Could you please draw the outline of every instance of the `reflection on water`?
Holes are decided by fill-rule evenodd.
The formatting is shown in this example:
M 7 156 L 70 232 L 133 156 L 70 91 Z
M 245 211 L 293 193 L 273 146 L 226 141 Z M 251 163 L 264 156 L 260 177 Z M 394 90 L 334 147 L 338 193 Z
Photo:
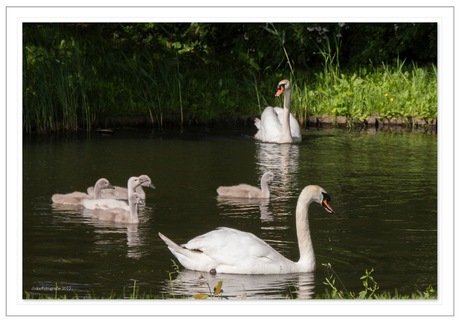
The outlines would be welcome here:
M 141 292 L 171 294 L 168 275 L 174 257 L 158 235 L 159 231 L 180 244 L 223 225 L 252 233 L 265 241 L 287 258 L 297 262 L 299 256 L 295 224 L 295 209 L 299 193 L 307 184 L 319 184 L 330 194 L 334 214 L 327 213 L 318 205 L 312 203 L 310 225 L 318 270 L 309 277 L 303 275 L 281 276 L 213 276 L 202 274 L 213 288 L 223 278 L 224 295 L 269 298 L 283 297 L 294 290 L 304 291 L 307 299 L 311 292 L 324 294 L 324 263 L 331 263 L 348 291 L 358 292 L 362 290 L 361 277 L 366 269 L 374 268 L 373 276 L 382 290 L 406 293 L 437 286 L 437 135 L 418 133 L 363 133 L 343 131 L 308 131 L 301 144 L 269 144 L 255 141 L 252 136 L 242 136 L 239 130 L 193 131 L 185 129 L 182 133 L 178 131 L 150 132 L 115 132 L 112 136 L 88 135 L 25 137 L 23 151 L 23 291 L 34 293 L 35 286 L 70 286 L 69 296 L 91 294 L 108 297 L 112 292 L 129 292 L 135 281 Z M 50 197 L 56 192 L 83 191 L 98 178 L 105 177 L 114 185 L 125 185 L 129 177 L 139 173 L 147 173 L 155 183 L 156 191 L 147 191 L 146 206 L 139 207 L 139 225 L 127 225 L 96 220 L 80 208 L 52 204 Z M 227 199 L 218 197 L 216 191 L 218 186 L 244 183 L 259 186 L 261 174 L 270 170 L 283 181 L 270 182 L 271 199 L 267 200 Z M 181 271 L 182 279 L 189 281 L 184 293 L 207 292 L 188 288 L 200 285 L 196 280 L 198 272 Z M 143 156 L 132 159 L 140 150 Z M 55 295 L 51 291 L 37 293 Z
M 217 198 L 217 203 L 222 215 L 238 217 L 241 216 L 248 216 L 248 214 L 260 212 L 260 220 L 263 222 L 268 222 L 273 221 L 273 212 L 269 210 L 269 205 L 270 199 L 265 199 L 235 198 L 231 198 L 219 196 Z
M 199 293 L 210 294 L 219 281 L 222 281 L 222 296 L 232 299 L 248 298 L 249 299 L 280 299 L 287 298 L 308 299 L 312 297 L 314 286 L 314 273 L 275 275 L 252 275 L 222 274 L 212 275 L 207 272 L 201 272 L 186 270 L 181 270 L 179 276 L 172 280 L 165 280 L 162 292 L 171 296 L 185 296 L 189 297 Z
M 280 184 L 273 185 L 273 197 L 283 198 L 284 197 L 292 197 L 292 188 L 298 184 L 298 179 L 297 174 L 299 170 L 299 166 L 300 146 L 297 144 L 281 144 L 263 143 L 257 142 L 256 147 L 257 164 L 261 173 L 269 171 L 273 172 L 278 177 L 281 179 Z
M 82 223 L 89 225 L 95 228 L 94 231 L 96 237 L 94 243 L 96 245 L 108 245 L 112 242 L 111 239 L 106 239 L 103 235 L 112 234 L 119 234 L 126 235 L 126 244 L 128 247 L 126 250 L 126 257 L 138 259 L 142 257 L 145 253 L 140 251 L 138 247 L 145 242 L 140 234 L 139 225 L 146 224 L 148 220 L 146 213 L 146 207 L 141 205 L 139 207 L 139 223 L 128 223 L 100 220 L 96 217 L 93 216 L 93 212 L 102 210 L 96 210 L 86 209 L 79 205 L 74 205 L 52 204 L 51 207 L 54 214 L 59 222 L 71 224 Z M 147 213 L 151 211 L 148 206 Z M 121 239 L 115 238 L 119 241 Z

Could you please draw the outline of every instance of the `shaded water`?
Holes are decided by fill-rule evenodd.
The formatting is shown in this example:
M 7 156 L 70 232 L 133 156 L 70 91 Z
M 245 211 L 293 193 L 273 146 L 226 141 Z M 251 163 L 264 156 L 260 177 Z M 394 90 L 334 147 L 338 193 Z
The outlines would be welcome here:
M 303 133 L 303 142 L 298 145 L 283 145 L 260 143 L 251 138 L 256 130 L 249 127 L 229 128 L 194 128 L 166 131 L 117 132 L 111 135 L 93 134 L 54 135 L 24 138 L 23 158 L 23 290 L 28 293 L 54 295 L 56 286 L 59 294 L 106 297 L 113 293 L 130 295 L 135 284 L 141 293 L 170 297 L 184 294 L 209 293 L 208 286 L 198 279 L 200 273 L 185 270 L 181 267 L 180 281 L 171 260 L 175 259 L 158 235 L 159 231 L 180 244 L 222 225 L 250 232 L 265 240 L 283 255 L 296 261 L 299 257 L 295 227 L 295 209 L 299 193 L 307 184 L 319 184 L 330 194 L 334 214 L 329 214 L 317 204 L 310 205 L 310 224 L 317 263 L 316 273 L 266 276 L 248 276 L 201 273 L 212 289 L 222 279 L 224 296 L 235 297 L 246 293 L 249 298 L 311 297 L 325 292 L 324 279 L 330 272 L 321 264 L 330 263 L 348 291 L 358 292 L 363 289 L 360 279 L 366 269 L 375 269 L 373 275 L 382 290 L 404 293 L 423 290 L 430 285 L 437 288 L 437 135 L 417 133 L 374 133 L 337 130 L 309 131 Z M 146 189 L 146 206 L 140 208 L 140 223 L 136 225 L 116 224 L 95 220 L 78 208 L 60 207 L 51 204 L 51 194 L 85 190 L 103 176 L 114 185 L 125 186 L 129 176 L 149 174 L 156 189 Z M 232 200 L 217 198 L 217 186 L 244 183 L 258 185 L 262 174 L 269 169 L 282 180 L 270 184 L 271 201 Z

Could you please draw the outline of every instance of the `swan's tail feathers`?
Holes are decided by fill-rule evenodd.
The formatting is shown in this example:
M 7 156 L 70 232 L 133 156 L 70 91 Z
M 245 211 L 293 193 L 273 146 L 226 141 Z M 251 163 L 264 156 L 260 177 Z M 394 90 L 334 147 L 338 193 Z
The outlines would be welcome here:
M 217 191 L 218 195 L 223 196 L 224 194 L 225 196 L 228 191 L 227 187 L 221 186 L 222 187 L 218 187 L 216 191 Z
M 254 123 L 258 130 L 259 129 L 260 131 L 261 125 L 261 120 L 259 118 L 255 118 Z
M 180 253 L 184 251 L 184 249 L 165 236 L 159 232 L 160 233 L 158 233 L 161 239 L 166 243 L 168 247 L 173 253 L 173 254 Z
M 159 233 L 160 238 L 166 243 L 169 249 L 172 253 L 184 267 L 191 270 L 206 271 L 216 267 L 216 265 L 209 257 L 204 255 L 201 251 L 188 249 L 180 246 L 165 236 L 163 234 Z

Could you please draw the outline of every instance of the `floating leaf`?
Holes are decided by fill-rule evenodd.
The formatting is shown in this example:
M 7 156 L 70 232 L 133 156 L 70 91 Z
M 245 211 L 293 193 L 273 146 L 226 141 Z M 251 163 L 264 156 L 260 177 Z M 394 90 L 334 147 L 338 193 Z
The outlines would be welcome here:
M 222 283 L 224 282 L 220 281 L 219 281 L 217 285 L 214 288 L 214 295 L 218 295 L 221 291 L 222 287 Z
M 206 294 L 200 293 L 195 295 L 194 294 L 193 298 L 198 299 L 207 299 L 208 295 Z

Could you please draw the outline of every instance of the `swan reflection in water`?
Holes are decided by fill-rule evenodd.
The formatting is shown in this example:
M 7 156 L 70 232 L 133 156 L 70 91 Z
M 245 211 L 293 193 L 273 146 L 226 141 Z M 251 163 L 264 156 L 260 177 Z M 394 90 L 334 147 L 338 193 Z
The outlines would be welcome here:
M 228 216 L 241 217 L 249 216 L 253 213 L 258 214 L 260 213 L 260 218 L 262 222 L 270 222 L 274 220 L 273 216 L 274 216 L 273 212 L 269 210 L 269 199 L 260 199 L 238 198 L 233 198 L 217 196 L 217 205 L 225 212 L 221 213 Z
M 222 283 L 222 296 L 231 299 L 292 299 L 308 299 L 313 296 L 314 282 L 314 273 L 277 274 L 263 275 L 220 274 L 213 275 L 207 272 L 202 272 L 187 270 L 185 269 L 180 271 L 180 275 L 171 280 L 165 280 L 163 288 L 163 292 L 171 296 L 180 297 L 184 296 L 189 297 L 201 293 L 209 295 L 220 280 Z
M 126 257 L 138 259 L 145 255 L 144 253 L 140 251 L 139 246 L 144 244 L 142 235 L 139 229 L 139 225 L 144 225 L 148 220 L 147 214 L 153 213 L 151 208 L 144 206 L 139 208 L 139 223 L 125 223 L 100 220 L 93 217 L 92 212 L 95 210 L 86 209 L 82 209 L 81 205 L 72 205 L 52 204 L 51 206 L 52 212 L 60 215 L 55 217 L 61 222 L 65 222 L 75 224 L 86 224 L 95 227 L 95 238 L 94 245 L 99 246 L 112 245 L 126 239 L 126 244 L 128 247 Z M 97 251 L 104 253 L 108 251 L 106 247 L 98 247 Z M 114 234 L 123 234 L 119 237 L 114 237 Z M 64 214 L 67 216 L 62 216 Z
M 297 196 L 297 191 L 293 191 L 292 187 L 297 186 L 297 174 L 299 170 L 299 164 L 300 148 L 298 144 L 283 144 L 261 143 L 257 143 L 256 148 L 256 158 L 260 173 L 262 174 L 268 171 L 272 172 L 282 180 L 272 185 L 272 195 L 276 198 L 280 198 Z

